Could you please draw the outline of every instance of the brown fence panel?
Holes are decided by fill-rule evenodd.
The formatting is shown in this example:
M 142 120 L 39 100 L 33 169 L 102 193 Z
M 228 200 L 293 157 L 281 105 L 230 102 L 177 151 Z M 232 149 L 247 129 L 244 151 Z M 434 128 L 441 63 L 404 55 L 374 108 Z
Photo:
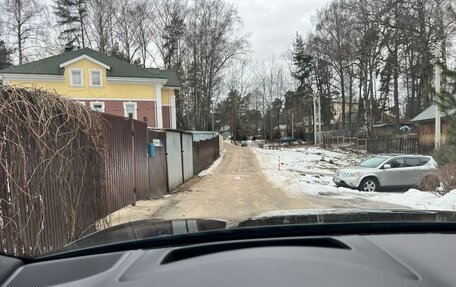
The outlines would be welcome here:
M 59 104 L 65 100 L 38 92 L 10 88 L 0 90 L 0 104 L 7 107 L 0 112 L 0 250 L 12 255 L 25 256 L 35 256 L 59 249 L 67 243 L 95 230 L 95 222 L 101 210 L 99 199 L 103 190 L 102 178 L 103 174 L 100 147 L 96 142 L 98 133 L 86 120 L 98 121 L 97 115 L 81 114 L 78 106 L 71 107 L 71 103 Z M 26 113 L 26 107 L 40 111 L 44 117 L 40 117 L 40 113 Z M 40 103 L 44 103 L 42 109 L 32 100 L 41 96 Z M 16 100 L 9 100 L 14 96 Z M 48 104 L 54 108 L 49 109 Z
M 105 169 L 106 173 L 106 185 L 108 209 L 105 216 L 130 204 L 133 204 L 136 200 L 147 199 L 149 191 L 149 185 L 147 173 L 147 127 L 145 123 L 132 120 L 107 114 L 102 114 L 107 121 L 106 140 L 107 157 Z
M 219 138 L 215 136 L 215 138 L 208 140 L 196 142 L 193 142 L 193 165 L 194 175 L 199 174 L 203 170 L 207 168 L 218 158 L 220 153 L 219 146 Z
M 136 194 L 136 200 L 150 199 L 149 192 L 148 164 L 148 135 L 147 124 L 143 122 L 138 121 L 134 121 L 134 127 L 135 160 L 136 186 L 137 189 Z
M 162 132 L 149 130 L 149 143 L 154 143 L 155 155 L 148 160 L 149 194 L 149 198 L 157 198 L 162 196 L 168 193 L 168 185 L 167 178 L 168 180 L 167 169 L 166 144 L 166 133 Z

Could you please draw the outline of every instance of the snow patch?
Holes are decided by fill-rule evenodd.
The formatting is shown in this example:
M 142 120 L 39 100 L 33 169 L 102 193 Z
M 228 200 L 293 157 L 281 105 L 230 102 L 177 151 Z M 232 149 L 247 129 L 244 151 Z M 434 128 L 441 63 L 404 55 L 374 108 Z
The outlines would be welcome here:
M 410 207 L 414 209 L 439 210 L 447 210 L 456 211 L 456 189 L 443 196 L 439 196 L 433 193 L 414 189 L 410 189 L 410 190 L 404 193 L 400 193 L 394 194 L 391 193 L 382 195 L 381 193 L 371 199 L 391 203 L 398 204 Z
M 257 148 L 252 148 L 253 152 L 255 153 L 265 175 L 272 184 L 296 196 L 308 195 L 315 196 L 322 196 L 346 200 L 363 199 L 391 203 L 417 209 L 440 210 L 449 210 L 456 211 L 456 189 L 444 196 L 438 196 L 434 193 L 421 191 L 413 189 L 406 192 L 373 192 L 369 193 L 347 188 L 337 187 L 332 180 L 332 175 L 340 168 L 357 164 L 357 163 L 367 156 L 341 150 L 328 150 L 317 147 L 308 147 L 306 148 L 297 148 L 274 150 L 269 150 Z

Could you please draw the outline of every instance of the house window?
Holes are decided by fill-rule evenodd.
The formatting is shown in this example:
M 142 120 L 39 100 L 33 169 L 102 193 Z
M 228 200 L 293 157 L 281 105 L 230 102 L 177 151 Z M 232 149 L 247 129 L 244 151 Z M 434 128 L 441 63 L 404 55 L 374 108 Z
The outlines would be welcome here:
M 105 103 L 103 102 L 90 102 L 90 108 L 95 111 L 101 112 L 105 112 Z
M 83 86 L 83 73 L 82 69 L 75 68 L 71 68 L 73 69 L 70 69 L 70 85 L 73 86 Z
M 87 106 L 86 105 L 85 101 L 75 101 L 77 102 L 83 106 Z
M 137 103 L 135 102 L 125 102 L 123 103 L 124 107 L 124 116 L 129 118 L 131 113 L 133 119 L 137 119 Z
M 90 86 L 101 87 L 102 85 L 102 71 L 100 70 L 95 69 L 91 69 L 90 72 Z

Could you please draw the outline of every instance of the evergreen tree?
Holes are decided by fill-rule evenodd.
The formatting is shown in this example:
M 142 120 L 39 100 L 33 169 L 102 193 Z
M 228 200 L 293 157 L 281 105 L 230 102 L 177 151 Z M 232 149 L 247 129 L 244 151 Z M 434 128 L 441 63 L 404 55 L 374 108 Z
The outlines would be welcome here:
M 60 35 L 61 38 L 64 39 L 67 45 L 76 43 L 79 47 L 85 48 L 86 28 L 85 24 L 88 13 L 86 0 L 54 0 L 54 13 L 57 18 L 57 24 L 64 27 Z
M 4 41 L 2 40 L 0 40 L 0 70 L 4 69 L 12 65 L 11 57 L 12 51 L 13 53 L 12 49 L 8 49 L 6 46 Z
M 302 37 L 299 33 L 296 33 L 296 37 L 293 46 L 293 64 L 295 68 L 293 72 L 292 71 L 292 76 L 299 81 L 299 86 L 305 90 L 310 91 L 311 89 L 311 79 L 310 81 L 312 70 L 312 57 L 306 53 L 304 41 Z

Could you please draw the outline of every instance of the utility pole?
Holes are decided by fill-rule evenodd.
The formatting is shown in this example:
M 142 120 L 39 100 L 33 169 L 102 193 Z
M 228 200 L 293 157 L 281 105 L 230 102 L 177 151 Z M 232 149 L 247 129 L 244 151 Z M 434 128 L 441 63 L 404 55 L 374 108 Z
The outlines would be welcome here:
M 322 142 L 321 131 L 321 96 L 319 93 L 318 98 L 318 142 L 320 146 Z
M 434 101 L 435 103 L 435 149 L 440 149 L 441 145 L 441 113 L 440 108 L 437 102 L 437 98 L 441 93 L 441 73 L 439 64 L 440 54 L 440 48 L 438 48 L 437 51 L 435 67 L 435 87 L 436 97 Z
M 318 145 L 317 140 L 317 121 L 316 123 L 317 118 L 316 101 L 317 101 L 316 97 L 313 97 L 313 109 L 314 113 L 313 117 L 314 129 L 314 145 L 316 146 Z
M 215 136 L 214 123 L 214 110 L 212 107 L 211 119 L 212 125 L 211 123 L 212 127 L 212 138 L 216 137 Z
M 294 137 L 294 113 L 292 113 L 292 121 L 291 134 L 292 132 L 291 136 Z

